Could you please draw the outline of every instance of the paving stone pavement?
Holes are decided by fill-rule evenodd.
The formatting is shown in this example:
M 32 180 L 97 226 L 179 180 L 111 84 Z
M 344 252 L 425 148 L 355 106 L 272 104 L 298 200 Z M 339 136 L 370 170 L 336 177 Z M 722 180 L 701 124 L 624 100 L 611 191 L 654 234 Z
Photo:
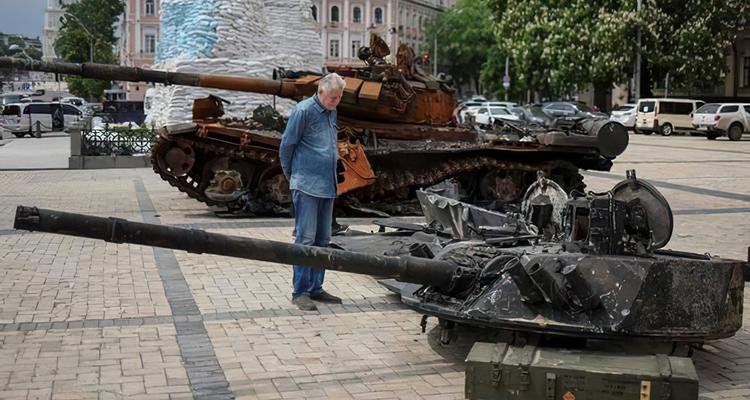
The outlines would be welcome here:
M 20 204 L 201 229 L 241 236 L 291 241 L 292 223 L 287 219 L 218 219 L 205 207 L 177 192 L 147 169 L 79 171 L 0 171 L 0 399 L 121 399 L 243 398 L 254 399 L 322 398 L 351 399 L 463 399 L 464 359 L 474 340 L 490 340 L 487 334 L 458 329 L 458 341 L 447 346 L 438 345 L 434 320 L 428 320 L 427 333 L 421 334 L 418 314 L 406 308 L 371 277 L 327 272 L 326 287 L 344 299 L 343 305 L 323 305 L 317 313 L 303 313 L 290 305 L 290 267 L 281 265 L 39 233 L 18 232 L 11 229 L 16 206 Z M 586 173 L 586 181 L 591 190 L 606 190 L 623 177 L 626 169 L 637 168 L 639 177 L 653 180 L 671 203 L 675 214 L 675 234 L 668 247 L 746 259 L 750 237 L 750 141 L 733 142 L 690 137 L 631 136 L 631 147 L 616 162 L 612 171 Z M 701 396 L 705 399 L 750 399 L 750 322 L 747 312 L 743 327 L 736 336 L 704 345 L 693 357 L 701 379 Z M 342 221 L 361 229 L 374 229 L 366 218 Z

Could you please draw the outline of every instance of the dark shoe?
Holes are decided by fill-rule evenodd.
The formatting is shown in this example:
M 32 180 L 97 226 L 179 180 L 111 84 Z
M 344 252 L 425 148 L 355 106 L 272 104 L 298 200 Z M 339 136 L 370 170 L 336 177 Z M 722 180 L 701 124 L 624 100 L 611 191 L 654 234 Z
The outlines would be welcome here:
M 322 289 L 320 292 L 310 294 L 310 299 L 326 303 L 342 304 L 342 299 L 329 293 Z
M 309 294 L 305 293 L 295 297 L 293 297 L 292 302 L 294 304 L 301 310 L 306 311 L 317 311 L 317 306 L 313 302 Z

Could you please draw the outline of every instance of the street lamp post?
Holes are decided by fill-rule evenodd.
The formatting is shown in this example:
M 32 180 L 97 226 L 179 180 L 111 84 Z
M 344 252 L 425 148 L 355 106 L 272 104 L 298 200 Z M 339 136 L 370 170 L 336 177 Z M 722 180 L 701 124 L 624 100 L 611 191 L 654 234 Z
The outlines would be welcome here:
M 636 103 L 640 99 L 641 95 L 641 39 L 642 41 L 640 24 L 637 31 L 636 48 L 636 53 L 634 71 L 634 94 Z M 639 18 L 642 5 L 642 0 L 637 0 L 637 11 Z
M 434 39 L 434 44 L 433 65 L 433 76 L 437 78 L 437 66 L 438 58 L 437 49 L 438 37 L 437 39 L 438 33 L 436 33 Z
M 437 77 L 438 53 L 438 38 L 439 34 L 443 31 L 444 26 L 439 26 L 435 33 L 434 41 L 433 68 L 433 76 Z
M 90 62 L 93 63 L 94 43 L 95 37 L 75 15 L 69 13 L 65 13 L 64 17 L 60 17 L 61 23 L 67 17 L 71 17 L 84 31 L 89 37 L 90 41 Z

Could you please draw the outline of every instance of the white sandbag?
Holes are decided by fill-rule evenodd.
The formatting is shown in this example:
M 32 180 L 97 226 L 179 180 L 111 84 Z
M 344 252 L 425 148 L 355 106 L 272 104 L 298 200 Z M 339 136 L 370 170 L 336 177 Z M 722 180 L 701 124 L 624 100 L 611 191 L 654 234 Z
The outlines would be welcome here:
M 324 63 L 315 21 L 310 16 L 311 0 L 161 0 L 161 34 L 155 67 L 162 70 L 271 78 L 274 67 L 281 67 L 292 70 L 305 70 L 320 71 Z M 258 105 L 272 103 L 273 97 L 269 95 L 179 86 L 158 87 L 148 92 L 152 106 L 146 122 L 157 126 L 190 120 L 193 99 L 214 94 L 231 102 L 224 107 L 229 117 L 246 117 Z M 283 113 L 288 113 L 294 105 L 293 101 L 276 98 L 277 109 Z

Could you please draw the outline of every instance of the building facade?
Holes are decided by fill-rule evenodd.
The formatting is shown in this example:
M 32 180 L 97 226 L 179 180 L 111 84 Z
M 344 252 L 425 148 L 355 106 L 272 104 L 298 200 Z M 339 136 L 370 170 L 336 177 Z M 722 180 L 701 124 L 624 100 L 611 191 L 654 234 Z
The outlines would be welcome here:
M 160 22 L 159 18 L 160 0 L 127 0 L 124 14 L 120 20 L 119 56 L 121 65 L 148 68 L 154 64 L 160 32 Z M 121 89 L 124 93 L 125 99 L 131 101 L 143 101 L 145 92 L 149 85 L 138 82 L 125 82 L 121 84 Z M 109 94 L 120 99 L 123 93 L 114 93 L 118 89 L 113 89 Z
M 425 27 L 429 21 L 435 18 L 443 9 L 453 4 L 452 0 L 313 0 L 312 16 L 318 23 L 321 39 L 321 44 L 327 66 L 362 63 L 357 56 L 358 47 L 368 46 L 371 33 L 377 34 L 387 42 L 393 56 L 401 43 L 409 44 L 418 53 L 426 47 Z
M 44 17 L 44 25 L 42 41 L 42 58 L 46 61 L 51 61 L 58 58 L 54 48 L 54 42 L 56 41 L 61 25 L 61 21 L 60 20 L 64 15 L 63 5 L 70 4 L 78 0 L 47 0 L 47 4 Z
M 725 97 L 741 98 L 746 101 L 750 101 L 750 21 L 738 34 L 730 49 L 727 59 L 728 72 L 724 84 L 724 93 Z

